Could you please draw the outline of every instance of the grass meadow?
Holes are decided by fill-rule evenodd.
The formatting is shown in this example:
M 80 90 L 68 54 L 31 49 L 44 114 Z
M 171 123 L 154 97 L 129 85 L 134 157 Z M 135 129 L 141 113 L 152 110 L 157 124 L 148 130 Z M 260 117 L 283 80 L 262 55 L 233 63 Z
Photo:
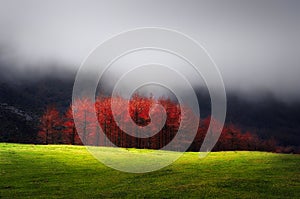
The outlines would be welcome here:
M 0 198 L 300 198 L 300 155 L 259 152 L 236 151 L 224 152 L 213 152 L 203 159 L 199 159 L 199 153 L 191 152 L 186 153 L 174 163 L 160 170 L 148 173 L 136 174 L 121 172 L 110 168 L 102 164 L 91 155 L 84 146 L 58 145 L 29 145 L 0 143 Z M 121 149 L 103 147 L 104 155 L 110 157 L 117 157 Z M 147 151 L 139 149 L 129 149 L 133 151 Z

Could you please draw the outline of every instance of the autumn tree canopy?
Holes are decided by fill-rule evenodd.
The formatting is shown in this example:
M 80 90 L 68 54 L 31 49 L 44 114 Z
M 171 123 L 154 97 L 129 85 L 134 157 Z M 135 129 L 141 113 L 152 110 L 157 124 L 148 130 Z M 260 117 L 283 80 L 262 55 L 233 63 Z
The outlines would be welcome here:
M 125 99 L 119 96 L 113 98 L 109 97 L 99 96 L 93 104 L 90 99 L 85 98 L 77 99 L 62 116 L 54 106 L 47 107 L 40 120 L 40 131 L 38 135 L 41 143 L 50 144 L 64 143 L 65 144 L 81 144 L 97 146 L 109 146 L 114 145 L 128 148 L 132 147 L 139 148 L 159 149 L 169 144 L 177 134 L 181 124 L 183 132 L 177 140 L 172 150 L 183 150 L 181 146 L 188 142 L 188 138 L 193 125 L 197 125 L 198 130 L 188 150 L 193 151 L 199 151 L 210 124 L 211 123 L 212 128 L 218 128 L 218 122 L 210 117 L 200 120 L 188 106 L 181 106 L 172 100 L 163 98 L 157 99 L 150 97 L 146 97 L 136 94 L 129 100 Z M 253 150 L 276 151 L 276 142 L 273 140 L 264 141 L 254 134 L 249 132 L 243 132 L 233 124 L 225 124 L 220 137 L 213 150 L 217 151 L 226 150 Z M 161 129 L 157 128 L 163 120 L 162 114 L 157 108 L 153 108 L 158 104 L 165 109 L 166 120 L 162 125 Z M 143 137 L 142 134 L 149 132 L 158 132 L 154 134 L 155 135 Z M 111 107 L 113 100 L 115 109 L 115 116 Z M 76 116 L 76 127 L 74 120 L 74 113 Z

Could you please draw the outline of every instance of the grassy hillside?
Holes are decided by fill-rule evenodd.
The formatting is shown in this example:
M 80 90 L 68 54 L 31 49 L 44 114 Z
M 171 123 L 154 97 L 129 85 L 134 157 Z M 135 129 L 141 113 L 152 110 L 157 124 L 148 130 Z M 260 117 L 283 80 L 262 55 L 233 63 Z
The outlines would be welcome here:
M 300 198 L 300 155 L 288 155 L 257 152 L 217 152 L 211 153 L 204 159 L 198 159 L 198 153 L 187 153 L 173 164 L 161 170 L 152 173 L 134 174 L 120 172 L 107 167 L 100 163 L 89 154 L 85 147 L 79 146 L 51 145 L 47 146 L 37 145 L 30 145 L 8 144 L 2 143 L 0 147 L 0 198 L 89 198 L 118 197 L 132 198 L 141 197 L 152 198 L 165 197 L 210 198 Z M 107 149 L 107 155 L 118 156 L 119 149 Z

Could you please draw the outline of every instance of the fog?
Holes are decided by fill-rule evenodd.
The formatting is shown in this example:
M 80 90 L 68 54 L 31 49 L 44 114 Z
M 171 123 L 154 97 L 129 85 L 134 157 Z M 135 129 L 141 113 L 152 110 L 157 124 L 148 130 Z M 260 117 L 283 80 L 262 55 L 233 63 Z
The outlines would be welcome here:
M 180 1 L 174 0 L 158 1 L 131 1 L 127 0 L 111 1 L 51 1 L 27 0 L 23 1 L 7 0 L 0 0 L 0 69 L 3 76 L 7 71 L 11 71 L 7 76 L 15 75 L 27 77 L 52 72 L 53 76 L 60 66 L 67 70 L 77 70 L 82 62 L 96 46 L 114 35 L 127 30 L 140 27 L 160 27 L 172 29 L 185 33 L 203 45 L 219 68 L 228 91 L 238 91 L 249 97 L 255 97 L 267 91 L 273 92 L 274 96 L 285 101 L 300 100 L 300 55 L 300 1 L 294 0 L 279 1 L 273 0 L 259 0 L 245 1 L 239 0 L 217 1 Z M 117 78 L 123 70 L 110 71 Z M 188 76 L 193 79 L 193 71 L 185 70 Z M 180 69 L 180 62 L 172 64 L 174 67 Z M 196 85 L 198 81 L 191 80 Z

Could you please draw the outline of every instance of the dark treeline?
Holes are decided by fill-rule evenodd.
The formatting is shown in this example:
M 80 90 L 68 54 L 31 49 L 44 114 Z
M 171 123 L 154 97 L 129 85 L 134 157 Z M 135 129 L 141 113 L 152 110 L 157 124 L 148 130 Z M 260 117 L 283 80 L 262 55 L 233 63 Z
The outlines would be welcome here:
M 189 107 L 181 107 L 176 103 L 166 98 L 155 99 L 138 95 L 134 95 L 132 99 L 128 101 L 120 96 L 114 98 L 101 96 L 97 98 L 94 105 L 89 99 L 79 99 L 62 115 L 55 106 L 48 106 L 40 120 L 40 129 L 37 140 L 41 143 L 48 144 L 66 144 L 102 146 L 109 146 L 113 144 L 120 147 L 133 148 L 140 148 L 159 149 L 170 143 L 177 133 L 181 123 L 184 124 L 181 128 L 182 135 L 174 146 L 173 150 L 183 150 L 182 145 L 188 141 L 186 139 L 191 132 L 193 124 L 198 124 L 197 133 L 188 150 L 191 151 L 199 151 L 208 129 L 209 124 L 213 122 L 213 126 L 217 126 L 218 122 L 208 117 L 199 121 L 199 119 Z M 218 142 L 213 149 L 214 151 L 235 150 L 253 150 L 279 152 L 296 152 L 293 148 L 285 147 L 279 147 L 274 139 L 263 140 L 254 134 L 249 132 L 243 132 L 233 124 L 225 124 Z M 156 103 L 163 106 L 166 112 L 166 122 L 161 129 L 155 129 L 158 125 L 150 125 L 151 123 L 158 124 L 162 119 L 162 113 L 155 109 L 151 109 Z M 145 138 L 138 138 L 142 128 L 157 132 L 155 135 Z M 114 119 L 111 107 L 112 99 L 117 107 L 116 120 L 121 121 L 120 128 Z M 74 124 L 73 112 L 76 114 L 76 129 Z M 133 132 L 135 136 L 127 134 L 128 131 Z M 95 109 L 97 117 L 92 117 Z M 100 133 L 102 129 L 106 136 Z M 122 130 L 125 126 L 127 131 Z M 150 117 L 150 111 L 151 110 L 151 120 Z M 131 119 L 135 122 L 131 123 Z
M 54 76 L 36 77 L 31 77 L 32 81 L 24 81 L 17 78 L 12 78 L 12 81 L 5 81 L 1 73 L 0 84 L 0 142 L 36 143 L 38 125 L 40 116 L 44 113 L 46 107 L 51 104 L 55 104 L 60 113 L 65 113 L 69 106 L 72 95 L 72 91 L 75 75 L 60 71 L 64 74 L 63 78 Z M 300 129 L 300 125 L 299 121 L 300 115 L 300 102 L 294 102 L 289 104 L 281 101 L 268 94 L 267 90 L 264 98 L 258 93 L 259 100 L 251 101 L 246 97 L 237 92 L 227 92 L 227 107 L 226 124 L 232 123 L 243 132 L 251 132 L 251 134 L 256 134 L 260 138 L 264 140 L 269 140 L 273 138 L 278 142 L 278 145 L 288 148 L 300 149 L 300 137 L 299 133 Z M 196 91 L 201 111 L 201 119 L 209 117 L 210 113 L 210 100 L 209 93 L 203 88 L 197 88 Z M 20 110 L 31 116 L 32 120 L 28 120 L 23 116 L 11 108 Z M 108 95 L 110 93 L 105 93 L 101 87 L 101 93 Z M 9 76 L 14 77 L 9 73 L 5 73 Z

